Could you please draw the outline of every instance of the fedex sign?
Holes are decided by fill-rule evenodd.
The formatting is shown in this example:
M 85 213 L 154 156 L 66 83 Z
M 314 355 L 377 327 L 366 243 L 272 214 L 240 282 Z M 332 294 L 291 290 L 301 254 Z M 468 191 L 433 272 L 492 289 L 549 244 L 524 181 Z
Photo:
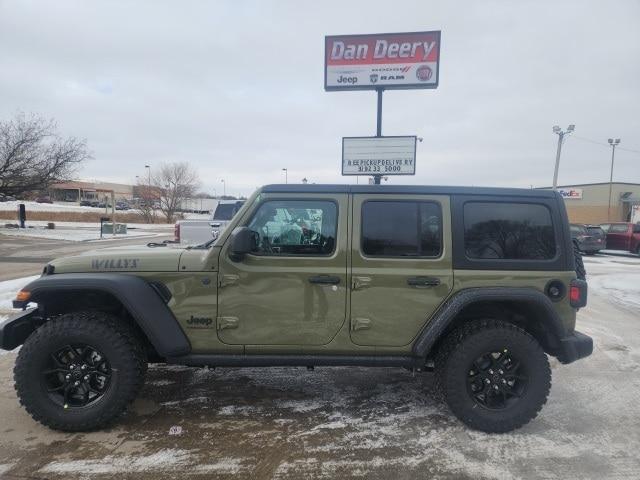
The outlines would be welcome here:
M 336 90 L 393 89 L 437 88 L 439 75 L 440 31 L 427 32 L 359 35 L 325 36 L 325 90 L 332 91 Z
M 557 190 L 564 199 L 582 199 L 583 190 L 579 188 L 558 188 Z

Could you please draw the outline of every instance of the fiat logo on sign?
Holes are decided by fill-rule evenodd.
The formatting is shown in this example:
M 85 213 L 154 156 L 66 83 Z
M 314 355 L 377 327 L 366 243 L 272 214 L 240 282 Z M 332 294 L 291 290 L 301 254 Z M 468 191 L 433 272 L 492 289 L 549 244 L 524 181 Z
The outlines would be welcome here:
M 431 68 L 426 65 L 424 65 L 417 68 L 416 72 L 416 76 L 418 80 L 423 81 L 427 81 L 431 78 L 433 73 Z

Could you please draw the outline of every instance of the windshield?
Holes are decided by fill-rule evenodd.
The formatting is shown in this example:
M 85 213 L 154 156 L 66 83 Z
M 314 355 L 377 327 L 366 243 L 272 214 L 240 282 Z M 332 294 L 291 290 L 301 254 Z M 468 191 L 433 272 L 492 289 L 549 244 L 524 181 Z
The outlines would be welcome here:
M 241 204 L 232 203 L 228 203 L 224 204 L 218 204 L 214 213 L 213 220 L 231 220 L 237 212 L 241 206 Z

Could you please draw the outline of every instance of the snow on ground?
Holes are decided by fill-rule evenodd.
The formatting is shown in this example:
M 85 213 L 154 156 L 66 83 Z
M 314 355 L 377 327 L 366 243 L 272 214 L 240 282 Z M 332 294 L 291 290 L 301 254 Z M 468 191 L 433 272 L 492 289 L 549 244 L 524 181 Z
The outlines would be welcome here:
M 96 227 L 92 228 L 58 228 L 51 230 L 40 228 L 12 229 L 0 229 L 0 235 L 20 236 L 25 237 L 43 238 L 57 240 L 82 241 L 91 241 L 100 240 L 100 235 L 99 228 Z M 116 235 L 116 238 L 145 237 L 166 236 L 168 232 L 155 233 L 143 230 L 132 229 L 127 231 L 126 235 Z M 105 234 L 102 240 L 114 239 L 113 235 L 109 234 Z
M 143 223 L 139 223 L 119 222 L 116 215 L 116 223 L 125 223 L 128 229 L 164 230 L 173 231 L 174 227 L 174 224 L 155 223 L 151 224 Z M 58 228 L 66 227 L 79 228 L 90 228 L 99 231 L 99 222 L 76 222 L 54 221 L 55 227 Z M 29 220 L 25 223 L 27 227 L 46 227 L 49 222 L 42 220 Z M 17 225 L 17 222 L 8 220 L 0 220 L 0 224 L 6 224 Z
M 623 256 L 619 257 L 606 257 L 599 256 L 595 257 L 583 257 L 587 273 L 588 288 L 592 291 L 596 290 L 618 305 L 636 310 L 640 309 L 640 258 L 636 256 L 630 257 Z M 612 273 L 613 269 L 617 273 Z
M 17 201 L 0 202 L 0 210 L 11 211 L 15 212 L 20 204 L 25 204 L 26 211 L 66 211 L 89 212 L 96 212 L 102 210 L 98 208 L 81 206 L 75 203 L 55 203 L 51 204 L 43 203 L 38 203 L 34 201 L 27 201 L 15 200 Z

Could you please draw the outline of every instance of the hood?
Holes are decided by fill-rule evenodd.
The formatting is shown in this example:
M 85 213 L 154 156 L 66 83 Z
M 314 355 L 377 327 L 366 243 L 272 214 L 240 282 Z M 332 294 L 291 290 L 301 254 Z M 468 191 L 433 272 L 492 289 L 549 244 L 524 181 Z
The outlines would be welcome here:
M 180 258 L 185 249 L 166 246 L 160 247 L 138 246 L 125 246 L 123 247 L 115 247 L 85 252 L 79 255 L 57 259 L 49 263 L 55 268 L 55 273 L 107 272 L 171 272 L 178 271 Z

